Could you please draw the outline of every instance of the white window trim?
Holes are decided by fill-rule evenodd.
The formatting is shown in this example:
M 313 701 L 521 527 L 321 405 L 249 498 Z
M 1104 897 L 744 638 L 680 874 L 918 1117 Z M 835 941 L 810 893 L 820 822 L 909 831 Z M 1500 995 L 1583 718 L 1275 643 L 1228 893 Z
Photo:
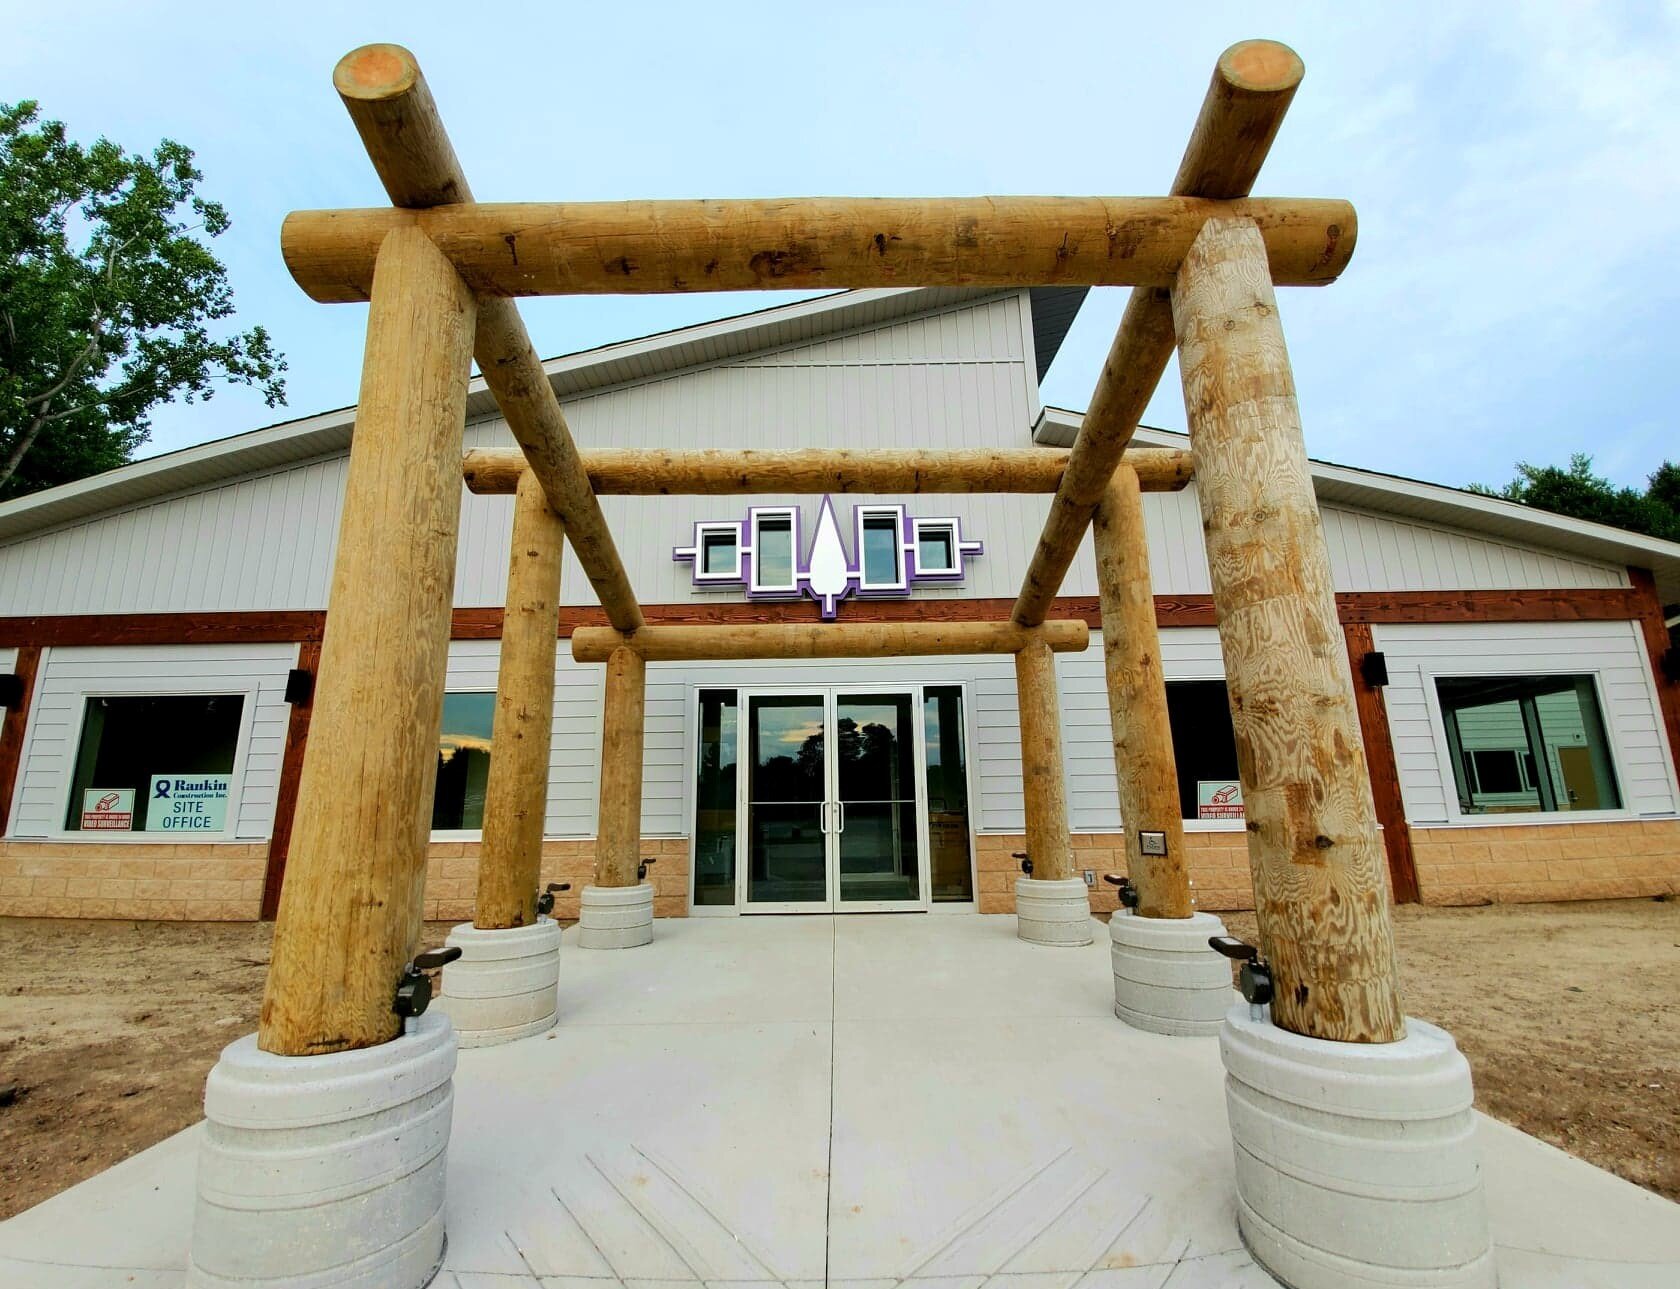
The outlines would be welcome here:
M 800 526 L 800 510 L 793 506 L 778 506 L 752 509 L 747 543 L 740 550 L 752 557 L 748 586 L 749 594 L 770 595 L 797 595 L 799 591 L 802 548 Z M 790 569 L 791 580 L 787 583 L 766 584 L 760 577 L 761 567 L 758 555 L 760 529 L 765 518 L 787 518 L 791 550 Z
M 912 545 L 916 561 L 917 576 L 955 576 L 963 572 L 963 556 L 959 548 L 960 541 L 957 521 L 953 518 L 913 519 Z M 942 529 L 948 538 L 951 555 L 951 563 L 942 567 L 923 566 L 921 555 L 923 533 Z
M 859 504 L 854 507 L 854 539 L 856 544 L 858 588 L 861 593 L 907 593 L 909 588 L 908 563 L 908 550 L 905 538 L 906 507 L 901 504 Z M 889 581 L 871 580 L 868 575 L 865 542 L 865 535 L 869 520 L 890 519 L 893 525 L 895 558 L 895 577 Z
M 1620 732 L 1605 696 L 1602 671 L 1577 665 L 1533 666 L 1515 670 L 1505 667 L 1479 668 L 1468 661 L 1449 667 L 1420 665 L 1419 670 L 1441 780 L 1446 816 L 1445 820 L 1415 820 L 1407 810 L 1407 824 L 1418 827 L 1503 827 L 1638 820 L 1639 813 L 1627 806 L 1628 792 Z M 1537 811 L 1467 814 L 1460 809 L 1457 774 L 1452 762 L 1436 681 L 1440 679 L 1519 679 L 1540 676 L 1586 676 L 1591 682 L 1605 736 L 1607 751 L 1623 806 L 1614 810 L 1580 811 Z
M 212 844 L 250 842 L 262 839 L 240 838 L 238 834 L 248 756 L 261 683 L 249 678 L 219 686 L 132 688 L 104 685 L 70 690 L 77 713 L 74 738 L 67 745 L 66 764 L 60 776 L 57 794 L 59 806 L 55 828 L 46 830 L 40 840 L 78 844 Z M 235 694 L 242 698 L 241 718 L 233 764 L 229 772 L 229 796 L 222 830 L 183 841 L 179 833 L 135 831 L 69 830 L 61 822 L 67 816 L 90 698 L 216 697 Z M 30 840 L 10 833 L 15 840 Z M 38 674 L 45 677 L 44 666 Z
M 693 552 L 694 565 L 693 578 L 696 584 L 738 583 L 743 580 L 743 560 L 745 549 L 742 539 L 741 526 L 738 521 L 704 521 L 696 524 Z M 725 534 L 733 541 L 735 553 L 733 570 L 714 572 L 705 569 L 706 539 L 715 534 Z

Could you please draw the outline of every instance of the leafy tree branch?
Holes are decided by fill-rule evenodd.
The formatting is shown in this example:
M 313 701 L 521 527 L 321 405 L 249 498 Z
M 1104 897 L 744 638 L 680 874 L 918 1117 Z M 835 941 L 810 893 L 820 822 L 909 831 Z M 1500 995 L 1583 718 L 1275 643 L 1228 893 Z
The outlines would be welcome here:
M 124 464 L 149 435 L 151 411 L 170 400 L 207 401 L 222 383 L 256 387 L 270 407 L 284 403 L 286 365 L 262 326 L 220 335 L 235 309 L 225 269 L 207 244 L 230 227 L 225 208 L 198 195 L 201 178 L 190 149 L 166 139 L 146 158 L 102 138 L 86 148 L 68 139 L 61 122 L 39 122 L 36 103 L 0 104 L 0 500 Z

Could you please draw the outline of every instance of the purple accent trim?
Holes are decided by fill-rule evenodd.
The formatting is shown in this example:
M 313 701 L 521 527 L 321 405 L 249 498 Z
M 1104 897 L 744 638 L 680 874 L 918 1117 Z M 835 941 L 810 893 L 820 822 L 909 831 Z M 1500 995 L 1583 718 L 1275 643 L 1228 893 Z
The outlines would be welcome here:
M 802 515 L 798 506 L 749 506 L 745 521 L 696 521 L 692 546 L 673 548 L 672 559 L 691 561 L 693 584 L 698 587 L 742 586 L 748 599 L 784 601 L 808 596 L 817 602 L 822 620 L 834 621 L 841 603 L 848 598 L 909 598 L 917 582 L 956 584 L 965 580 L 967 560 L 984 554 L 982 541 L 963 538 L 960 519 L 954 517 L 914 518 L 901 503 L 862 503 L 853 505 L 853 531 L 855 558 L 847 555 L 830 496 L 824 494 L 810 552 L 802 539 Z M 897 516 L 899 535 L 898 582 L 863 587 L 864 519 L 890 513 Z M 757 532 L 763 516 L 787 517 L 794 578 L 791 586 L 762 588 L 755 585 Z M 949 528 L 954 568 L 924 572 L 919 568 L 919 526 Z M 739 571 L 734 574 L 708 574 L 703 571 L 705 534 L 734 531 Z M 833 533 L 844 572 L 844 582 L 836 585 L 833 579 L 839 570 L 829 567 L 823 574 L 829 588 L 820 592 L 813 584 L 812 558 L 825 530 Z

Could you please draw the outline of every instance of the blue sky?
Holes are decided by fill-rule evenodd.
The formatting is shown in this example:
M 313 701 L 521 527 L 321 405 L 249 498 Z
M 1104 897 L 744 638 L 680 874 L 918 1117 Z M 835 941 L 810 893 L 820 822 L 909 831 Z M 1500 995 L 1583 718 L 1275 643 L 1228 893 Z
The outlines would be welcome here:
M 1326 289 L 1286 291 L 1281 304 L 1313 456 L 1454 484 L 1505 481 L 1518 458 L 1551 463 L 1585 449 L 1611 477 L 1634 484 L 1679 446 L 1675 340 L 1680 291 L 1680 4 L 1286 4 L 705 4 L 379 5 L 96 4 L 9 5 L 0 53 L 0 99 L 34 98 L 84 140 L 102 133 L 134 149 L 173 136 L 198 151 L 207 194 L 227 204 L 235 227 L 216 244 L 231 272 L 243 323 L 264 322 L 291 362 L 289 408 L 272 413 L 244 390 L 158 413 L 151 454 L 355 401 L 365 308 L 313 305 L 291 282 L 278 256 L 278 224 L 290 208 L 381 204 L 384 199 L 329 81 L 337 57 L 371 39 L 403 42 L 418 54 L 480 200 L 520 200 L 827 194 L 1162 193 L 1169 183 L 1218 52 L 1246 36 L 1281 38 L 1302 54 L 1308 73 L 1256 191 L 1348 197 L 1360 210 L 1360 245 L 1343 280 Z M 763 306 L 774 296 L 710 295 L 523 302 L 538 352 L 551 355 Z M 1124 291 L 1094 291 L 1045 383 L 1046 401 L 1083 409 L 1124 302 Z M 1175 430 L 1185 423 L 1175 367 L 1168 371 L 1147 420 Z

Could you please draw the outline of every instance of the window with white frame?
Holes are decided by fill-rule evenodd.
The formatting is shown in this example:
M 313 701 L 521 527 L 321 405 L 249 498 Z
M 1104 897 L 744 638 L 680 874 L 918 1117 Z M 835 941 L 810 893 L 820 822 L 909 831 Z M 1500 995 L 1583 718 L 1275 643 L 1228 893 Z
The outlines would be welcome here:
M 109 834 L 136 832 L 200 838 L 224 836 L 229 827 L 228 806 L 243 720 L 245 695 L 120 695 L 87 697 L 65 813 L 66 831 Z
M 1227 688 L 1224 680 L 1169 681 L 1166 685 L 1168 713 L 1180 798 L 1182 819 L 1239 826 L 1244 812 Z
M 904 507 L 891 505 L 873 506 L 860 505 L 855 509 L 856 536 L 859 565 L 859 590 L 897 591 L 907 589 L 904 562 Z
M 750 591 L 756 593 L 796 593 L 798 589 L 796 552 L 798 547 L 798 512 L 790 507 L 756 508 L 752 511 L 751 528 L 751 568 Z
M 955 524 L 949 520 L 918 520 L 914 522 L 917 576 L 952 575 L 961 573 Z
M 495 700 L 494 692 L 447 692 L 444 699 L 432 817 L 432 831 L 474 831 L 482 829 L 490 759 Z
M 697 580 L 719 580 L 738 581 L 741 577 L 741 548 L 739 526 L 734 523 L 721 524 L 703 524 L 699 526 L 696 571 Z
M 1470 815 L 1616 810 L 1622 806 L 1621 792 L 1593 676 L 1580 674 L 1537 676 L 1436 677 L 1435 684 L 1461 814 Z

